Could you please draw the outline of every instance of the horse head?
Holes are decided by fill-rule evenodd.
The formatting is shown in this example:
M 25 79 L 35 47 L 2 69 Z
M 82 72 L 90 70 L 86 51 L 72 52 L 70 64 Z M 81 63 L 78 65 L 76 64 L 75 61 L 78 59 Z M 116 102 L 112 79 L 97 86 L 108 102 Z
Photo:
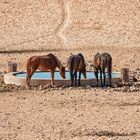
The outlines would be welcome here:
M 65 71 L 66 71 L 64 66 L 61 65 L 60 68 L 60 74 L 64 80 L 65 78 L 66 80 Z

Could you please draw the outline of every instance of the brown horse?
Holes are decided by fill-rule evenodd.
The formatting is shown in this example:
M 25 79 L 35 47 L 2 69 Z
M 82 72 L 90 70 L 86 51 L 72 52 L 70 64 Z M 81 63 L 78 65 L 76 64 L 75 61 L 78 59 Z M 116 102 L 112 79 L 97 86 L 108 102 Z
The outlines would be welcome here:
M 107 67 L 107 70 L 109 78 L 109 84 L 111 87 L 112 75 L 112 58 L 110 54 L 106 53 L 101 53 L 103 54 L 97 53 L 94 58 L 93 61 L 94 73 L 97 80 L 97 86 L 99 86 L 98 81 L 98 71 L 100 71 L 101 87 L 102 85 L 102 87 L 106 85 L 105 82 L 106 77 L 105 70 Z M 102 82 L 102 74 L 103 72 L 104 80 L 103 85 Z
M 54 74 L 56 67 L 58 67 L 60 71 L 60 75 L 65 79 L 65 67 L 63 67 L 63 66 L 59 59 L 54 55 L 50 53 L 51 54 L 40 56 L 32 56 L 32 57 L 28 59 L 27 64 L 27 68 L 26 66 L 27 71 L 27 75 L 26 80 L 27 86 L 30 87 L 30 80 L 33 74 L 37 69 L 43 71 L 45 71 L 50 70 L 52 81 L 51 79 L 51 84 L 54 85 Z
M 82 54 L 80 53 L 76 55 L 71 55 L 68 59 L 67 64 L 68 68 L 70 71 L 71 82 L 71 86 L 73 86 L 74 84 L 74 80 L 75 78 L 75 86 L 77 86 L 77 73 L 79 70 L 79 76 L 78 85 L 81 86 L 81 81 L 80 83 L 81 77 L 81 72 L 83 75 L 85 79 L 86 77 L 86 67 L 84 58 Z

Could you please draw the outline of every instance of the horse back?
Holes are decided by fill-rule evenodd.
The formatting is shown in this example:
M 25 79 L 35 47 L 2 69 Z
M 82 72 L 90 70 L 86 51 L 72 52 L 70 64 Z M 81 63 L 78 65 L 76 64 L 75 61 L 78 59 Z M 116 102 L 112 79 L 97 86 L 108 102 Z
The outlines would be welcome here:
M 112 59 L 111 55 L 107 53 L 103 53 L 101 54 L 97 53 L 94 58 L 93 61 L 94 66 L 99 69 L 103 69 L 108 67 L 112 67 Z
M 111 55 L 107 53 L 103 53 L 102 55 L 101 53 L 101 58 L 103 63 L 107 65 L 110 65 L 112 63 L 112 59 Z
M 111 70 L 112 68 L 112 59 L 111 55 L 107 53 L 103 53 L 102 55 L 101 53 L 101 65 L 102 69 L 105 69 L 106 68 Z
M 80 68 L 81 70 L 81 68 L 84 63 L 84 59 L 82 55 L 81 57 L 78 53 L 78 55 L 73 55 L 68 58 L 67 63 L 68 68 L 70 71 L 74 70 L 78 71 Z
M 29 59 L 27 63 L 27 67 L 32 67 L 33 69 L 37 69 L 45 71 L 49 69 L 56 68 L 57 63 L 54 55 L 53 54 L 49 54 L 47 55 L 37 56 L 33 56 L 30 58 Z
M 38 56 L 33 56 L 29 58 L 27 62 L 27 67 L 32 67 L 32 65 L 39 64 L 40 60 Z

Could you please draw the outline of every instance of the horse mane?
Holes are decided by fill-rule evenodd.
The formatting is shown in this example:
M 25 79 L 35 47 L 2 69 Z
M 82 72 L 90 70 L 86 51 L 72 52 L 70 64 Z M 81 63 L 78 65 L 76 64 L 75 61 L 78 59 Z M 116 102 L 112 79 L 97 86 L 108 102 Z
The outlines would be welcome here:
M 85 61 L 83 56 L 80 52 L 78 55 L 84 60 L 82 61 Z
M 49 56 L 53 56 L 56 61 L 58 67 L 60 70 L 63 66 L 61 62 L 54 54 L 51 53 L 47 55 Z

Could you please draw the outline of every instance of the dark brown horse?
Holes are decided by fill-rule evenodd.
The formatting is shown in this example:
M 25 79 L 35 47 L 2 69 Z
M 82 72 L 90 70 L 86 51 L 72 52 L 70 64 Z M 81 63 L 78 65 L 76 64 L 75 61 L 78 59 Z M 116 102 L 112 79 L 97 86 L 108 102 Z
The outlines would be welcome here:
M 28 59 L 27 64 L 27 68 L 26 66 L 27 71 L 27 75 L 26 80 L 27 86 L 30 87 L 30 80 L 33 74 L 37 69 L 43 71 L 45 71 L 50 70 L 52 81 L 51 79 L 51 84 L 54 85 L 54 74 L 56 67 L 58 67 L 60 71 L 60 75 L 65 79 L 65 67 L 63 67 L 63 66 L 59 59 L 54 55 L 50 53 L 51 54 L 40 56 L 32 56 L 32 57 Z
M 106 53 L 101 53 L 103 54 L 97 53 L 95 56 L 93 61 L 94 73 L 97 80 L 97 86 L 99 86 L 98 79 L 98 73 L 100 70 L 100 75 L 101 85 L 102 87 L 106 85 L 105 83 L 106 79 L 106 75 L 105 70 L 107 67 L 107 70 L 109 78 L 109 84 L 111 87 L 112 79 L 112 58 L 110 54 Z M 103 85 L 102 82 L 102 74 L 103 72 L 104 80 Z
M 82 54 L 80 53 L 76 55 L 71 55 L 68 59 L 67 64 L 68 68 L 70 71 L 71 82 L 71 86 L 73 86 L 74 84 L 74 80 L 75 78 L 75 86 L 77 86 L 77 72 L 79 72 L 79 76 L 78 85 L 81 86 L 81 81 L 80 83 L 81 77 L 81 72 L 83 75 L 85 79 L 86 77 L 86 67 L 84 58 Z

